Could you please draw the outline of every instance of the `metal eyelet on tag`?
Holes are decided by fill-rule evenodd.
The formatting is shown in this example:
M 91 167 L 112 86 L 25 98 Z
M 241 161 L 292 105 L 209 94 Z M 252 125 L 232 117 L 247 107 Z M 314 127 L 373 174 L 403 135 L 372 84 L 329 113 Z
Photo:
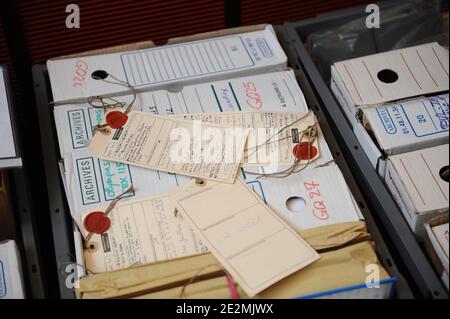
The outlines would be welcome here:
M 96 242 L 90 242 L 87 248 L 89 252 L 95 252 L 97 249 L 98 248 Z
M 204 186 L 206 185 L 206 181 L 202 179 L 198 178 L 195 179 L 195 184 L 198 186 Z
M 106 127 L 98 129 L 103 135 L 110 135 L 111 133 L 111 129 L 107 128 L 109 127 Z
M 108 135 L 111 134 L 111 130 L 108 126 L 107 124 L 99 124 L 93 127 L 93 132 L 91 133 L 96 134 L 94 133 L 99 132 L 104 135 Z
M 317 137 L 318 135 L 318 131 L 316 127 L 314 126 L 310 126 L 303 134 L 303 136 L 309 140 L 310 140 Z

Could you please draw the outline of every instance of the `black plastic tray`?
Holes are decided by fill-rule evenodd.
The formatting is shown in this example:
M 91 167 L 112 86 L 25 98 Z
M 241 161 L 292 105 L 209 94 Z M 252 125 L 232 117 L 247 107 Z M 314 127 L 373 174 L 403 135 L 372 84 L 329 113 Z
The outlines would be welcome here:
M 286 41 L 297 56 L 297 63 L 304 69 L 308 80 L 311 84 L 314 94 L 319 102 L 318 107 L 329 121 L 335 138 L 343 152 L 345 158 L 351 168 L 351 172 L 355 178 L 381 230 L 401 270 L 411 287 L 416 297 L 423 298 L 448 298 L 448 293 L 440 279 L 415 238 L 410 228 L 383 181 L 373 167 L 353 132 L 351 127 L 332 93 L 321 76 L 311 57 L 308 53 L 304 45 L 307 36 L 313 32 L 322 29 L 340 25 L 356 18 L 365 16 L 365 5 L 348 10 L 340 11 L 297 22 L 284 24 L 284 30 Z
M 30 186 L 26 174 L 27 168 L 24 162 L 21 167 L 4 168 L 9 178 L 11 189 L 11 198 L 13 202 L 14 218 L 16 223 L 18 224 L 17 229 L 18 233 L 15 239 L 19 249 L 24 283 L 25 297 L 40 298 L 45 298 L 45 279 L 41 267 L 41 255 L 39 250 L 38 239 L 36 235 L 36 213 L 33 209 L 31 198 Z M 14 110 L 14 98 L 12 88 L 6 66 L 2 65 L 3 69 L 0 69 L 3 73 L 6 89 L 6 93 L 9 105 L 10 117 L 14 138 L 17 158 L 21 156 L 20 143 L 20 135 L 17 129 L 17 120 Z
M 48 190 L 48 195 L 53 233 L 56 261 L 59 270 L 62 270 L 67 262 L 74 261 L 74 253 L 72 223 L 61 179 L 58 165 L 59 157 L 59 151 L 52 109 L 50 105 L 52 98 L 47 70 L 44 65 L 34 65 L 33 70 L 33 76 L 35 87 L 36 100 L 38 111 L 45 168 L 46 181 Z M 280 42 L 289 57 L 290 64 L 294 69 L 298 81 L 308 103 L 320 120 L 321 128 L 329 146 L 365 218 L 369 230 L 376 244 L 378 256 L 383 265 L 392 277 L 398 278 L 396 297 L 401 298 L 413 298 L 412 294 L 408 284 L 399 271 L 393 258 L 370 212 L 363 196 L 355 180 L 338 144 L 334 138 L 333 131 L 315 97 L 303 71 L 295 61 L 297 60 L 289 45 L 285 40 L 284 27 L 276 26 Z M 74 292 L 66 286 L 66 273 L 59 271 L 58 276 L 60 284 L 60 293 L 62 298 L 74 298 Z

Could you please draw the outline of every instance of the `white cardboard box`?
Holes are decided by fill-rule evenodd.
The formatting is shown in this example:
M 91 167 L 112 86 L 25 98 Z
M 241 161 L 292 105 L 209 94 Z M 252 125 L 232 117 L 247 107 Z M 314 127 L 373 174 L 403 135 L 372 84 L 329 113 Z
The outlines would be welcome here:
M 372 107 L 390 102 L 449 90 L 449 57 L 448 50 L 435 42 L 403 49 L 396 50 L 338 62 L 332 65 L 331 70 L 332 75 L 331 84 L 332 89 L 342 106 L 344 111 L 352 124 L 356 123 L 357 111 L 361 108 Z
M 335 63 L 332 67 L 331 88 L 348 119 L 356 136 L 372 164 L 381 176 L 385 176 L 386 160 L 386 154 L 382 146 L 378 143 L 374 143 L 373 139 L 366 130 L 367 119 L 365 115 L 372 116 L 373 112 L 372 108 L 382 109 L 386 103 L 429 94 L 448 91 L 449 62 L 448 49 L 441 47 L 437 42 L 423 45 L 382 53 Z M 397 154 L 402 150 L 409 151 L 415 149 L 411 145 L 421 148 L 441 144 L 440 137 L 436 135 L 427 137 L 421 136 L 417 137 L 415 141 L 411 138 L 398 138 L 398 144 L 386 145 L 388 153 Z M 398 120 L 397 124 L 409 117 L 413 119 L 409 126 L 414 126 L 431 131 L 432 128 L 417 122 L 424 119 L 413 118 L 425 110 L 431 111 L 431 115 L 423 114 L 426 120 L 431 117 L 433 113 L 432 106 L 421 108 L 417 106 L 412 110 L 405 107 L 405 111 Z M 373 127 L 381 125 L 371 117 Z M 445 112 L 448 121 L 448 94 Z M 431 119 L 425 124 L 430 124 L 436 119 Z M 444 102 L 440 105 L 445 108 Z M 439 127 L 434 130 L 439 132 Z
M 339 168 L 336 164 L 329 164 L 331 165 L 309 169 L 301 173 L 292 175 L 283 179 L 281 183 L 279 179 L 273 178 L 262 178 L 257 180 L 247 175 L 243 172 L 243 176 L 248 185 L 287 223 L 296 230 L 301 230 L 347 222 L 352 222 L 364 219 L 351 193 Z
M 429 252 L 432 256 L 436 256 L 438 260 L 432 258 L 435 262 L 435 266 L 438 271 L 442 271 L 442 275 L 441 278 L 443 282 L 447 289 L 449 289 L 449 230 L 448 215 L 433 219 L 429 223 L 425 224 L 425 228 L 427 236 L 428 241 L 431 245 L 433 252 Z M 430 246 L 425 246 L 428 248 Z
M 438 226 L 431 227 L 431 231 L 433 232 L 434 236 L 436 239 L 439 246 L 444 253 L 443 257 L 446 257 L 448 263 L 449 251 L 449 223 L 445 223 L 447 224 L 438 225 Z
M 50 59 L 47 63 L 54 101 L 58 102 L 78 100 L 95 95 L 117 95 L 126 93 L 128 88 L 96 79 L 91 76 L 97 71 L 104 71 L 140 90 L 151 90 L 171 87 L 177 91 L 179 85 L 237 77 L 280 70 L 287 66 L 287 58 L 278 41 L 272 25 L 257 26 L 225 30 L 172 40 L 167 45 L 140 50 L 109 53 L 97 55 Z M 107 80 L 114 80 L 108 76 Z
M 0 243 L 0 299 L 24 299 L 24 289 L 22 277 L 22 273 L 19 252 L 17 248 L 16 243 L 12 240 L 8 240 Z
M 445 214 L 449 212 L 449 185 L 448 181 L 449 155 L 449 144 L 412 152 L 388 157 L 385 180 L 387 185 L 394 197 L 413 231 L 419 238 L 423 238 L 425 234 L 424 224 L 428 222 L 433 218 Z M 443 176 L 445 171 L 447 171 L 447 177 Z
M 107 204 L 115 197 L 127 189 L 132 183 L 136 190 L 128 195 L 134 197 L 150 196 L 170 191 L 190 178 L 97 159 L 85 148 L 92 136 L 92 127 L 103 121 L 103 109 L 93 108 L 86 104 L 70 104 L 55 106 L 54 113 L 61 153 L 65 160 L 64 167 L 66 171 L 66 192 L 71 213 L 77 224 L 81 225 L 80 215 L 89 209 Z M 193 85 L 187 85 L 180 93 L 172 93 L 165 90 L 141 93 L 135 103 L 136 108 L 162 115 L 193 113 L 207 113 L 235 111 L 251 111 L 257 101 L 257 110 L 264 112 L 307 112 L 308 108 L 293 72 L 289 70 L 239 78 Z M 324 163 L 333 159 L 322 133 L 319 137 L 320 158 L 316 163 Z M 128 101 L 132 96 L 116 97 L 121 101 Z
M 380 289 L 368 289 L 364 283 L 360 285 L 348 287 L 343 287 L 339 289 L 309 296 L 304 296 L 301 298 L 387 298 L 391 297 L 395 290 L 396 278 L 391 278 L 380 283 Z M 205 35 L 197 35 L 180 39 L 175 39 L 168 42 L 170 43 L 191 41 L 225 35 L 235 34 L 239 32 L 244 32 L 248 31 L 261 30 L 260 26 L 242 28 L 235 30 L 225 30 Z M 333 159 L 323 135 L 320 135 L 319 141 L 321 158 L 315 164 L 317 165 L 326 163 Z M 82 240 L 81 235 L 75 227 L 74 230 L 74 237 L 76 252 L 76 260 L 80 265 L 84 265 Z M 351 199 L 358 216 L 362 218 L 361 213 L 351 193 L 350 192 Z M 177 84 L 177 86 L 169 85 L 168 90 L 172 92 L 180 92 L 181 86 Z M 78 267 L 78 273 L 80 277 L 85 276 L 83 267 Z M 305 109 L 302 110 L 299 102 L 298 109 L 293 111 L 301 112 L 306 110 L 306 104 L 304 105 Z M 249 187 L 255 187 L 257 183 L 248 180 Z M 242 76 L 250 76 L 254 73 L 246 71 Z M 254 191 L 265 193 L 262 187 Z M 286 93 L 281 93 L 280 102 L 282 97 L 286 98 Z M 235 77 L 239 75 L 227 75 L 227 78 Z M 265 105 L 260 111 L 268 111 Z M 83 54 L 73 58 L 76 59 L 87 54 Z M 110 49 L 106 49 L 106 53 L 110 53 Z M 189 83 L 196 83 L 192 79 Z M 90 94 L 83 93 L 86 97 Z M 279 183 L 280 187 L 284 184 Z M 57 90 L 52 87 L 53 91 Z M 293 92 L 295 97 L 296 92 Z
M 354 131 L 364 150 L 374 166 L 377 167 L 380 175 L 384 177 L 384 171 L 386 164 L 386 158 L 390 156 L 436 146 L 448 143 L 449 139 L 449 94 L 431 97 L 415 99 L 379 106 L 372 108 L 365 108 L 361 110 L 362 122 L 354 126 Z
M 288 112 L 306 112 L 308 108 L 302 92 L 298 85 L 292 70 L 281 71 L 241 77 L 226 80 L 187 85 L 177 92 L 162 90 L 138 93 L 133 109 L 163 115 L 191 113 L 232 112 L 241 111 Z M 85 148 L 92 136 L 93 127 L 104 122 L 104 112 L 102 108 L 94 108 L 86 103 L 81 104 L 71 104 L 54 106 L 54 114 L 61 156 L 65 157 L 65 153 L 78 149 Z M 117 96 L 113 99 L 127 104 L 134 98 L 130 95 Z

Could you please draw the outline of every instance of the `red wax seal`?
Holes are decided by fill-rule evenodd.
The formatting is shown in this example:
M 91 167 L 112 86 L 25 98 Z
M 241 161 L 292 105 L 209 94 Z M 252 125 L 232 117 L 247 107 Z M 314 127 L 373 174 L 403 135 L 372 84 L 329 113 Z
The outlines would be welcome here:
M 104 212 L 96 211 L 95 212 L 89 213 L 84 220 L 84 226 L 87 231 L 92 233 L 101 234 L 107 231 L 110 227 L 111 223 L 110 218 L 106 216 Z
M 308 142 L 303 142 L 299 144 L 297 144 L 294 148 L 293 153 L 296 158 L 300 160 L 310 160 L 317 156 L 318 150 L 317 152 L 317 148 L 310 143 Z
M 128 119 L 128 117 L 125 113 L 118 111 L 112 111 L 106 114 L 106 121 L 109 126 L 114 129 L 116 129 L 120 128 L 124 126 Z

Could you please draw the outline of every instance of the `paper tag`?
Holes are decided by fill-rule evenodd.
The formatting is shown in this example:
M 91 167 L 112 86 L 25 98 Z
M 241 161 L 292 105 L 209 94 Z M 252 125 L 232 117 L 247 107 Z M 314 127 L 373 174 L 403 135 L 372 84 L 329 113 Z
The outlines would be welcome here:
M 320 156 L 318 138 L 315 139 L 309 151 L 303 147 L 299 147 L 303 133 L 307 128 L 315 125 L 318 122 L 312 112 L 308 113 L 302 113 L 280 112 L 276 113 L 262 112 L 229 112 L 225 113 L 206 113 L 183 115 L 177 116 L 185 119 L 200 120 L 205 123 L 229 127 L 246 128 L 250 129 L 249 136 L 245 150 L 243 167 L 258 167 L 263 165 L 284 164 L 293 164 L 297 157 L 293 155 L 297 155 L 301 165 L 315 160 Z M 307 143 L 310 138 L 304 138 L 302 142 Z
M 105 134 L 101 132 L 96 133 L 89 147 L 93 154 L 102 159 L 134 165 L 156 170 L 230 183 L 234 182 L 243 154 L 246 141 L 246 132 L 242 129 L 236 134 L 228 134 L 224 127 L 212 126 L 193 121 L 187 121 L 166 117 L 162 117 L 140 112 L 130 112 L 127 124 L 122 128 L 115 130 L 111 130 L 110 134 Z
M 247 185 L 238 178 L 234 184 L 226 184 L 207 181 L 188 185 L 177 190 L 173 197 L 180 212 L 191 226 L 203 239 L 208 248 L 251 298 L 252 297 L 282 279 L 310 264 L 319 258 L 318 254 L 274 212 L 262 202 L 258 195 L 246 186 Z
M 161 90 L 138 93 L 132 110 L 152 113 L 158 115 L 168 115 L 179 114 L 248 111 L 275 112 L 307 112 L 308 110 L 304 97 L 296 81 L 293 71 L 274 72 L 219 81 L 184 86 L 181 91 L 176 92 Z M 87 147 L 92 137 L 92 131 L 95 126 L 105 123 L 103 108 L 94 108 L 87 104 L 80 104 L 59 105 L 54 108 L 54 114 L 61 156 L 64 157 L 67 152 Z M 114 99 L 127 104 L 134 98 L 130 95 L 123 95 Z
M 102 234 L 93 234 L 84 252 L 86 268 L 94 272 L 104 272 L 127 268 L 132 266 L 192 255 L 207 252 L 206 248 L 182 217 L 174 214 L 176 208 L 168 198 L 168 194 L 159 196 L 118 203 L 108 216 L 111 220 L 111 228 Z M 106 207 L 96 208 L 96 211 L 104 211 Z M 85 219 L 89 214 L 84 215 Z

